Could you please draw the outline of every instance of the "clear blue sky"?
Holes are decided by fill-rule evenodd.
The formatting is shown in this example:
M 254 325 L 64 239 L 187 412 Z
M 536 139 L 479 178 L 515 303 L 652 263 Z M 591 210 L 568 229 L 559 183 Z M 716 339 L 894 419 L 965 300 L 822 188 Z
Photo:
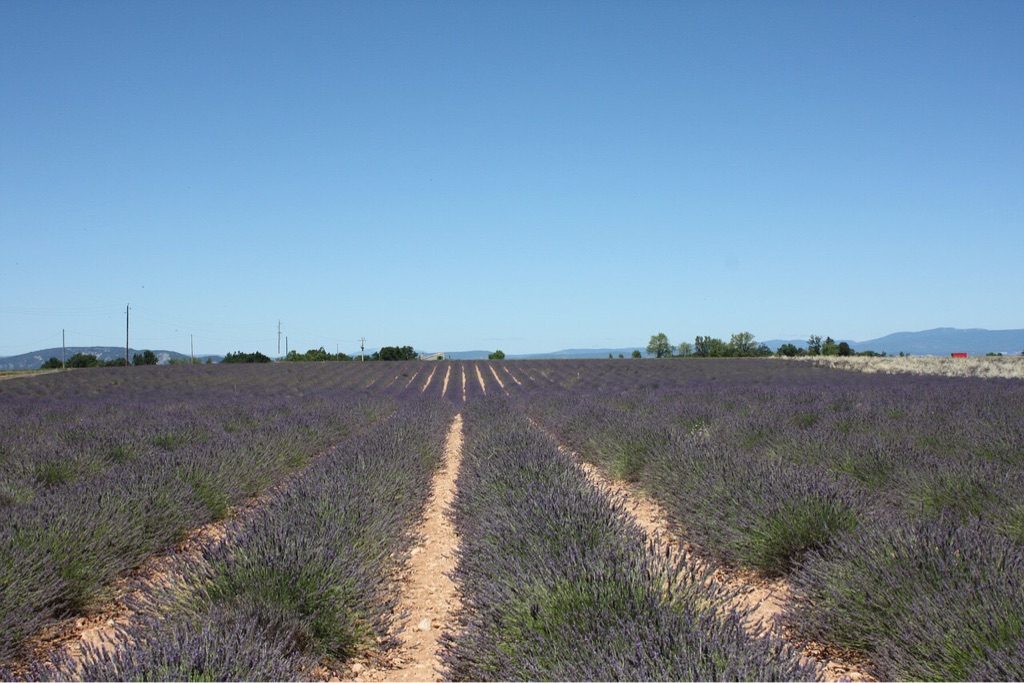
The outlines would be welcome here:
M 826 335 L 854 340 L 938 326 L 1008 328 L 1024 325 L 1024 2 L 280 2 L 175 2 L 2 2 L 0 16 L 0 357 L 58 344 L 64 327 L 72 345 L 123 344 L 124 305 L 133 305 L 133 347 L 186 350 L 193 333 L 198 352 L 276 351 L 278 319 L 293 348 L 403 344 L 426 350 L 500 349 L 517 354 L 578 346 L 641 346 L 658 330 L 676 341 L 749 330 L 761 339 Z

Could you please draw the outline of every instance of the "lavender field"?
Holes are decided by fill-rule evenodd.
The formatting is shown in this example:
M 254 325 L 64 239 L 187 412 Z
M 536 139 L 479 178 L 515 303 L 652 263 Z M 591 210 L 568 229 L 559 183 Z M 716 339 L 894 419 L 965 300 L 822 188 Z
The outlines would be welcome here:
M 1024 678 L 1024 380 L 861 374 L 805 364 L 747 359 L 623 360 L 598 361 L 284 363 L 265 366 L 192 366 L 89 369 L 12 379 L 0 386 L 0 678 L 35 680 L 392 680 L 410 659 L 415 632 L 438 633 L 426 647 L 436 677 L 457 680 L 810 680 L 841 677 L 907 680 L 1019 680 Z M 448 612 L 422 618 L 399 607 L 414 555 L 435 541 L 456 559 Z M 445 540 L 426 538 L 420 527 L 457 413 L 465 435 Z M 753 624 L 745 589 L 768 586 L 778 597 L 770 621 Z M 665 519 L 664 538 L 651 538 L 635 517 L 635 501 L 651 503 Z

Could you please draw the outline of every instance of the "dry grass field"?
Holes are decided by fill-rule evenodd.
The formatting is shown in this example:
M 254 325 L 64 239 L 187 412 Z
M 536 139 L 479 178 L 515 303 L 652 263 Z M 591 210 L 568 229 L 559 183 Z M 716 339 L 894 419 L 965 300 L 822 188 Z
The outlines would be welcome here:
M 856 357 L 819 356 L 788 359 L 836 369 L 853 370 L 868 373 L 897 374 L 902 373 L 925 375 L 939 375 L 956 377 L 1011 378 L 1019 379 L 1024 378 L 1024 356 L 998 356 L 963 358 L 928 356 L 886 357 Z

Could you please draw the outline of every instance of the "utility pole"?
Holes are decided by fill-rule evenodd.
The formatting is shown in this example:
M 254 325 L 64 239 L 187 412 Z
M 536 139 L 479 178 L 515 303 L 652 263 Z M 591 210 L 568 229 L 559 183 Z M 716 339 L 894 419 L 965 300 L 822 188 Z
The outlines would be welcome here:
M 361 336 L 360 341 L 360 345 L 361 343 L 360 350 L 360 361 L 363 361 L 364 359 L 365 338 Z
M 66 346 L 65 335 L 65 331 L 62 327 L 62 369 L 66 369 Z
M 285 336 L 285 354 L 286 358 L 288 354 L 288 338 L 289 337 Z
M 279 319 L 278 323 L 277 338 L 278 336 L 277 343 L 277 354 L 280 358 L 281 352 L 281 322 Z
M 195 365 L 194 342 L 194 338 L 192 334 L 190 334 L 190 348 L 191 360 L 191 364 Z
M 126 367 L 130 366 L 129 365 L 129 319 L 130 303 L 126 307 L 126 338 L 125 355 L 125 359 Z

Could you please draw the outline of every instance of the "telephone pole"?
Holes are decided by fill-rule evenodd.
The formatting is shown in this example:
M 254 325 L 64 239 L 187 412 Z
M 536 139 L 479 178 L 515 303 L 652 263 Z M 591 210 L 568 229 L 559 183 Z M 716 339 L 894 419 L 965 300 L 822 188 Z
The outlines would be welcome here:
M 130 303 L 126 307 L 126 338 L 125 355 L 125 359 L 126 367 L 130 366 L 129 365 L 129 319 Z
M 62 327 L 62 369 L 66 369 L 66 346 L 65 335 L 65 331 Z
M 190 344 L 191 364 L 193 365 L 195 364 L 194 343 L 194 338 L 192 334 L 190 334 Z
M 281 322 L 279 319 L 278 323 L 277 338 L 277 354 L 280 358 L 281 352 Z
M 286 334 L 285 339 L 285 354 L 287 358 L 288 352 L 288 338 Z
M 360 361 L 364 360 L 365 337 L 361 337 L 359 341 L 360 341 L 361 346 L 360 347 Z

